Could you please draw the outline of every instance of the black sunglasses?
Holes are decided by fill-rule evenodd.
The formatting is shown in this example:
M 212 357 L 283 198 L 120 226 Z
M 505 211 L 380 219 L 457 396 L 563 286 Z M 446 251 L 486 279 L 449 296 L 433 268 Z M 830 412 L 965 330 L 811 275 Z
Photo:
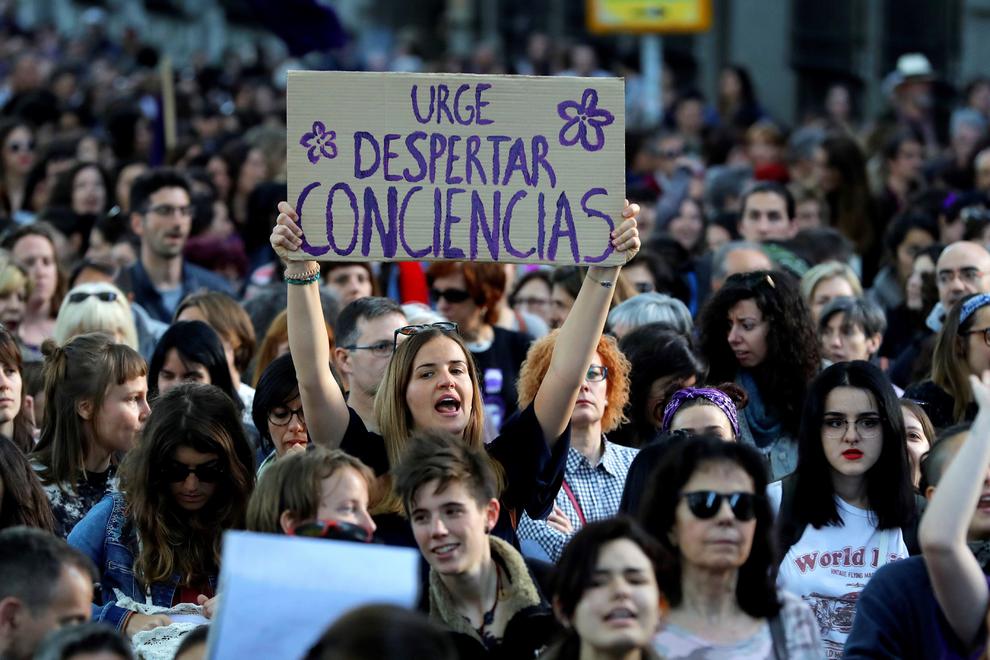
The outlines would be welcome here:
M 332 520 L 319 520 L 311 522 L 301 523 L 290 530 L 289 535 L 310 538 L 321 538 L 335 540 L 344 540 L 368 543 L 372 542 L 374 536 L 366 529 L 356 524 Z
M 400 328 L 394 331 L 393 350 L 397 347 L 397 341 L 399 336 L 412 336 L 429 330 L 433 328 L 438 329 L 446 333 L 457 333 L 458 327 L 456 323 L 450 322 L 438 322 L 430 324 L 422 324 L 408 325 Z
M 471 298 L 471 294 L 467 290 L 450 288 L 446 289 L 440 289 L 432 288 L 429 293 L 434 300 L 444 299 L 451 303 L 460 303 L 466 301 Z
M 102 291 L 98 292 L 79 292 L 71 293 L 68 297 L 68 303 L 80 303 L 90 297 L 95 297 L 104 302 L 114 302 L 117 298 L 117 293 L 112 291 Z
M 173 461 L 162 468 L 160 473 L 163 479 L 169 483 L 180 483 L 185 481 L 190 474 L 195 474 L 199 481 L 206 483 L 214 483 L 220 480 L 226 472 L 218 461 L 211 461 L 207 463 L 195 466 L 191 466 Z
M 686 501 L 689 509 L 696 518 L 703 520 L 711 519 L 716 516 L 721 508 L 723 500 L 728 500 L 731 511 L 737 520 L 743 522 L 752 520 L 755 516 L 755 507 L 756 495 L 742 492 L 726 493 L 720 493 L 713 491 L 695 491 L 680 494 Z

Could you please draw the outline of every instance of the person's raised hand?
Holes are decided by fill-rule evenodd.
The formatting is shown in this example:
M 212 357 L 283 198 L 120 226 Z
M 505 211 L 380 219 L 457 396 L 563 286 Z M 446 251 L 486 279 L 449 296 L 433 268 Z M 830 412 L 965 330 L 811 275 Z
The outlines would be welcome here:
M 139 613 L 134 613 L 129 618 L 123 632 L 129 639 L 136 633 L 170 625 L 173 621 L 166 615 L 161 614 L 153 615 L 147 615 Z
M 290 253 L 297 251 L 302 243 L 302 231 L 298 224 L 299 218 L 297 213 L 288 202 L 283 201 L 278 204 L 278 216 L 270 238 L 270 243 L 279 258 L 284 262 L 288 262 Z
M 631 204 L 625 199 L 625 206 L 622 213 L 623 221 L 611 232 L 611 244 L 616 251 L 624 254 L 626 263 L 632 259 L 639 251 L 641 244 L 637 227 L 637 219 L 640 209 L 639 204 Z

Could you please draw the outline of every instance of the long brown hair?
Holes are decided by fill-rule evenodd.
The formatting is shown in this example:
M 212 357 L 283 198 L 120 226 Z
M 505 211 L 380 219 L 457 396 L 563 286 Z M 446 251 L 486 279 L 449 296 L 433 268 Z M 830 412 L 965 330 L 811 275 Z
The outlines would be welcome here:
M 34 447 L 33 425 L 26 415 L 25 408 L 26 390 L 23 377 L 23 363 L 20 349 L 16 340 L 6 328 L 0 325 L 0 365 L 15 368 L 21 379 L 21 391 L 18 412 L 13 421 L 13 430 L 11 439 L 18 449 L 25 454 L 29 453 Z
M 37 476 L 22 452 L 8 438 L 0 437 L 0 483 L 3 492 L 0 498 L 0 529 L 21 525 L 39 528 L 49 532 L 54 532 L 54 521 L 48 499 L 43 490 Z
M 94 434 L 96 419 L 109 388 L 114 385 L 121 385 L 132 379 L 147 375 L 147 366 L 143 358 L 133 349 L 123 344 L 117 344 L 106 334 L 92 333 L 73 337 L 62 347 L 52 340 L 47 340 L 42 347 L 45 358 L 43 370 L 46 411 L 40 439 L 34 454 L 43 467 L 40 476 L 44 482 L 58 484 L 60 488 L 73 488 L 85 475 L 84 461 L 97 439 Z M 95 414 L 93 419 L 86 421 L 78 414 L 77 405 L 83 401 L 90 401 Z
M 120 486 L 126 500 L 128 517 L 134 524 L 142 543 L 135 564 L 135 574 L 147 584 L 166 581 L 178 573 L 181 584 L 190 585 L 197 580 L 217 572 L 219 565 L 222 533 L 227 529 L 243 529 L 249 499 L 254 485 L 254 462 L 239 414 L 227 395 L 213 385 L 187 384 L 173 387 L 156 400 L 138 446 L 127 454 L 120 467 Z M 212 497 L 200 511 L 190 513 L 177 506 L 160 471 L 173 457 L 178 447 L 189 447 L 199 452 L 217 454 L 223 474 Z
M 55 319 L 68 289 L 68 279 L 59 258 L 55 240 L 56 230 L 49 224 L 45 222 L 35 222 L 28 225 L 22 225 L 4 237 L 1 247 L 6 248 L 13 254 L 14 247 L 19 240 L 27 236 L 38 236 L 45 239 L 50 243 L 56 270 L 56 284 L 54 293 L 50 301 L 49 317 Z
M 953 408 L 953 423 L 962 421 L 972 396 L 968 379 L 970 369 L 967 363 L 968 353 L 968 332 L 974 324 L 977 309 L 961 324 L 960 319 L 963 304 L 973 296 L 967 296 L 954 304 L 946 316 L 941 330 L 938 334 L 932 356 L 931 378 L 934 383 L 951 395 L 954 401 Z
M 413 429 L 412 416 L 406 397 L 406 391 L 412 376 L 416 357 L 421 348 L 436 338 L 445 338 L 455 343 L 463 352 L 472 386 L 472 409 L 469 421 L 462 438 L 471 447 L 483 450 L 484 413 L 483 398 L 480 390 L 477 369 L 473 357 L 459 335 L 445 332 L 436 328 L 431 328 L 410 337 L 397 348 L 391 359 L 375 399 L 375 413 L 391 466 L 398 465 L 404 455 L 407 442 L 414 431 L 427 431 L 431 429 Z M 389 486 L 382 502 L 373 507 L 372 513 L 402 512 L 402 503 Z M 499 492 L 504 486 L 503 472 L 500 465 L 495 464 L 499 482 Z

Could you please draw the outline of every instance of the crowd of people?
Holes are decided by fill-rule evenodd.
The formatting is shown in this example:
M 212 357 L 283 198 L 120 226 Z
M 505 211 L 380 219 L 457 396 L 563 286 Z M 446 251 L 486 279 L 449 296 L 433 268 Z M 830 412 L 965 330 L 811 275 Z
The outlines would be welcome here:
M 180 605 L 211 621 L 223 606 L 221 547 L 227 530 L 418 548 L 423 563 L 416 609 L 370 604 L 327 624 L 307 658 L 575 658 L 654 659 L 968 658 L 986 654 L 990 527 L 990 79 L 971 80 L 951 108 L 932 107 L 934 72 L 924 55 L 906 54 L 885 82 L 890 107 L 867 122 L 856 116 L 850 89 L 839 85 L 794 127 L 765 110 L 744 67 L 726 66 L 712 100 L 668 73 L 662 125 L 637 124 L 641 79 L 620 64 L 600 64 L 587 44 L 561 54 L 536 34 L 516 60 L 491 53 L 444 65 L 450 71 L 577 75 L 628 74 L 627 206 L 613 209 L 612 245 L 624 266 L 546 266 L 472 262 L 404 263 L 318 262 L 299 259 L 302 234 L 295 209 L 285 201 L 285 98 L 272 61 L 193 62 L 176 70 L 176 139 L 166 143 L 154 51 L 131 36 L 117 44 L 93 25 L 70 39 L 44 27 L 27 31 L 7 17 L 0 27 L 0 659 L 132 657 L 149 632 L 177 625 L 170 614 Z M 203 658 L 209 625 L 173 635 L 175 659 Z M 394 61 L 426 68 L 413 52 L 399 49 Z

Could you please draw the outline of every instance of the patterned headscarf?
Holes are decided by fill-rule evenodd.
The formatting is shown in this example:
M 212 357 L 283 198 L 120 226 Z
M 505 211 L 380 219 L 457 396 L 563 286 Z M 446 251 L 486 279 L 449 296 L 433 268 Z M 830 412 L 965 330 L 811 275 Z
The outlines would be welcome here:
M 714 388 L 697 388 L 689 387 L 680 389 L 673 394 L 664 411 L 661 430 L 665 433 L 670 431 L 670 427 L 674 416 L 684 403 L 693 399 L 703 398 L 724 412 L 730 422 L 734 435 L 738 436 L 740 434 L 736 406 L 730 397 L 722 391 Z
M 964 302 L 960 314 L 959 323 L 960 327 L 974 312 L 990 303 L 990 294 L 983 293 L 973 296 Z

